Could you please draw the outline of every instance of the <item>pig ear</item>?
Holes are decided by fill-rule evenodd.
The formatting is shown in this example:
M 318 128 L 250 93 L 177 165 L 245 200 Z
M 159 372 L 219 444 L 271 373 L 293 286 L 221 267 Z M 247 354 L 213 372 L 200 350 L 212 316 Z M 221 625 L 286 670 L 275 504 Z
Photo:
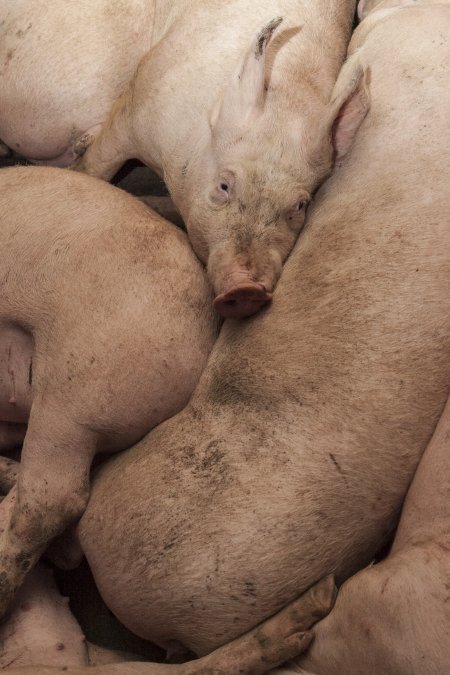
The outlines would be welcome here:
M 370 69 L 362 66 L 358 59 L 351 59 L 343 65 L 334 89 L 330 105 L 331 109 L 331 129 L 332 139 L 336 155 L 336 160 L 343 158 L 350 148 L 356 134 L 370 107 L 369 91 L 370 75 Z
M 367 0 L 359 0 L 357 7 L 357 13 L 359 21 L 362 21 L 365 17 L 367 13 L 366 10 Z
M 213 110 L 210 116 L 210 123 L 213 133 L 224 133 L 249 124 L 259 115 L 263 108 L 265 96 L 265 54 L 266 48 L 273 34 L 282 21 L 282 16 L 273 19 L 259 32 L 229 84 L 226 88 L 223 98 Z

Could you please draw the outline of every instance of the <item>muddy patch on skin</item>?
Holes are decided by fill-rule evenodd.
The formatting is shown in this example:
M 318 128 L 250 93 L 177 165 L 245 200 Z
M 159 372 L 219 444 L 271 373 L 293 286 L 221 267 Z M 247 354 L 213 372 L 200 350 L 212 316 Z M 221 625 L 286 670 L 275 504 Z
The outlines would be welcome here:
M 187 445 L 180 448 L 176 463 L 180 469 L 188 470 L 196 479 L 202 482 L 206 482 L 215 489 L 222 488 L 230 484 L 232 479 L 231 472 L 231 467 L 228 462 L 225 441 L 221 439 L 213 439 L 206 442 L 201 442 L 196 448 L 192 445 Z

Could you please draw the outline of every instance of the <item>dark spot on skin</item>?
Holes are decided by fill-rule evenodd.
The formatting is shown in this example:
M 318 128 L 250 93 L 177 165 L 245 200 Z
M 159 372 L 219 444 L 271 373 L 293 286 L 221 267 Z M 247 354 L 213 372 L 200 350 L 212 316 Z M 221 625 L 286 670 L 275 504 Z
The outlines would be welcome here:
M 244 595 L 249 596 L 255 597 L 257 596 L 256 587 L 253 581 L 247 581 L 245 582 L 244 583 Z
M 10 49 L 7 52 L 6 56 L 5 65 L 7 65 L 10 61 L 12 58 L 14 54 L 14 50 Z
M 348 486 L 347 478 L 346 478 L 343 470 L 333 453 L 329 453 L 330 458 L 334 464 L 337 470 L 342 477 L 345 484 Z
M 188 167 L 189 167 L 189 160 L 187 160 L 184 164 L 181 170 L 181 174 L 184 178 L 186 176 Z
M 24 33 L 24 31 L 20 29 L 16 32 L 16 36 L 20 38 L 21 37 L 23 37 Z
M 219 450 L 219 445 L 218 441 L 213 440 L 208 443 L 205 450 L 205 455 L 202 460 L 200 466 L 201 471 L 205 471 L 220 463 L 221 459 L 225 456 L 225 453 Z
M 258 631 L 256 635 L 257 641 L 258 643 L 261 647 L 263 649 L 267 648 L 270 642 L 269 638 L 261 631 Z
M 21 571 L 25 571 L 28 570 L 31 564 L 31 559 L 30 555 L 23 552 L 21 552 L 16 556 L 15 560 L 18 567 Z
M 56 650 L 59 651 L 61 651 L 65 649 L 65 647 L 64 643 L 60 642 L 58 642 L 56 646 Z
M 238 208 L 240 213 L 242 214 L 246 211 L 247 207 L 246 205 L 242 200 L 238 199 Z
M 390 579 L 388 577 L 383 583 L 381 588 L 380 595 L 384 595 L 383 594 L 385 591 Z
M 16 148 L 20 148 L 20 146 L 21 148 L 20 143 L 15 143 Z
M 333 462 L 336 467 L 338 471 L 338 472 L 342 474 L 342 469 L 340 465 L 337 461 L 335 457 L 332 453 L 329 453 L 329 456 Z

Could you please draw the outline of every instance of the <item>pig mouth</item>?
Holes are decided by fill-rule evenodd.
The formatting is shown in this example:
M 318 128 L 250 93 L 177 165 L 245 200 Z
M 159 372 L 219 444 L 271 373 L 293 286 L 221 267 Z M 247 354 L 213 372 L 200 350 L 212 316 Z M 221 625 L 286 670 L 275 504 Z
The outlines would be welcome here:
M 213 304 L 217 312 L 224 318 L 230 318 L 241 319 L 252 315 L 256 313 L 264 306 L 271 302 L 272 298 L 272 294 L 268 292 L 263 284 L 247 281 L 235 286 L 216 296 Z

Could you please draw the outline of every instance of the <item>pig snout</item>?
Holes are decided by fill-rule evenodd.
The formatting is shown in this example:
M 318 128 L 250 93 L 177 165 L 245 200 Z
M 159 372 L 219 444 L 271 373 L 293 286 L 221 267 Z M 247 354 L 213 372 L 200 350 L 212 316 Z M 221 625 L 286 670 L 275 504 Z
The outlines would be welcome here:
M 243 252 L 237 252 L 234 246 L 227 245 L 218 247 L 211 252 L 208 262 L 208 272 L 214 287 L 215 293 L 214 307 L 222 317 L 239 319 L 253 315 L 272 300 L 272 292 L 276 284 L 281 272 L 282 261 L 278 251 L 269 247 L 258 247 L 253 244 L 250 251 Z
M 225 292 L 217 295 L 214 301 L 214 307 L 219 314 L 224 318 L 242 318 L 247 317 L 257 312 L 272 299 L 272 294 L 267 291 L 263 284 L 258 283 L 251 281 L 246 281 L 235 285 Z

